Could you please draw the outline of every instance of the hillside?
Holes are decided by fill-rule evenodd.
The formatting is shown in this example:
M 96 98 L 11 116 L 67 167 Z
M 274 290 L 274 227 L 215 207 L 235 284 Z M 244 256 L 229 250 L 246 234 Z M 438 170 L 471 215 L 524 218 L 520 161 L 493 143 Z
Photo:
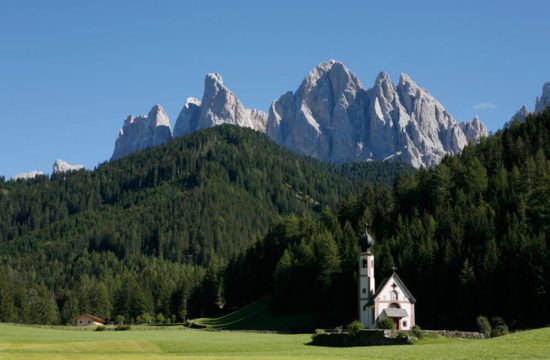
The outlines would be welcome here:
M 204 267 L 217 270 L 226 261 L 263 237 L 274 217 L 287 214 L 315 214 L 325 207 L 334 208 L 344 195 L 359 192 L 367 182 L 393 182 L 397 174 L 411 171 L 410 167 L 395 163 L 367 163 L 349 168 L 341 168 L 298 155 L 279 147 L 265 136 L 250 130 L 231 126 L 220 126 L 186 136 L 117 161 L 101 164 L 95 171 L 79 171 L 38 177 L 32 180 L 0 182 L 0 289 L 0 321 L 67 322 L 76 314 L 90 310 L 113 320 L 118 315 L 130 320 L 144 314 L 165 314 L 181 320 L 187 313 L 187 301 L 205 273 Z M 202 306 L 201 295 L 190 303 Z M 21 290 L 21 282 L 34 293 Z
M 475 328 L 477 316 L 501 317 L 513 328 L 544 326 L 550 323 L 550 125 L 550 109 L 541 114 L 528 117 L 525 122 L 515 121 L 510 126 L 483 140 L 477 145 L 469 144 L 459 156 L 445 157 L 439 166 L 399 178 L 393 187 L 383 186 L 367 187 L 360 196 L 349 196 L 344 199 L 335 213 L 325 211 L 317 217 L 305 216 L 289 216 L 277 220 L 264 239 L 228 265 L 224 279 L 226 303 L 231 307 L 240 307 L 265 294 L 272 294 L 274 310 L 282 314 L 312 314 L 319 320 L 318 327 L 348 323 L 357 317 L 357 260 L 360 249 L 359 239 L 368 223 L 370 233 L 374 235 L 375 271 L 377 282 L 391 274 L 394 267 L 417 300 L 415 317 L 418 324 L 428 328 Z

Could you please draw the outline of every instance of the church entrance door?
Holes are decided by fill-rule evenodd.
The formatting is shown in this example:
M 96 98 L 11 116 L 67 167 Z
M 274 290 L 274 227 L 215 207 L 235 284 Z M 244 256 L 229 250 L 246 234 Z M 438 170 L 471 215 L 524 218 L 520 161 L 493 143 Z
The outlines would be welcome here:
M 400 330 L 400 319 L 398 318 L 393 318 L 394 324 L 394 330 Z

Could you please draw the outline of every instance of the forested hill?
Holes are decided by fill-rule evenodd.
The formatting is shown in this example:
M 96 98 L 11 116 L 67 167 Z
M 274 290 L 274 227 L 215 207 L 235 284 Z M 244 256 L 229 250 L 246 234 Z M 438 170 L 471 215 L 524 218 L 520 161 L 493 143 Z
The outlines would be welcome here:
M 239 306 L 271 291 L 276 310 L 283 312 L 311 312 L 321 320 L 321 326 L 344 324 L 354 319 L 357 313 L 357 261 L 359 250 L 359 238 L 367 223 L 374 238 L 376 280 L 389 276 L 394 266 L 417 300 L 415 317 L 418 324 L 431 328 L 474 328 L 477 316 L 502 317 L 512 328 L 550 325 L 550 109 L 541 114 L 528 117 L 524 123 L 515 120 L 506 128 L 474 145 L 468 145 L 460 155 L 445 158 L 438 166 L 399 178 L 394 186 L 367 187 L 362 195 L 347 197 L 334 214 L 327 210 L 317 218 L 289 216 L 276 222 L 266 237 L 243 255 L 229 264 L 225 280 L 225 299 L 229 306 Z M 251 288 L 250 283 L 263 285 Z
M 133 319 L 142 314 L 171 314 L 180 318 L 191 289 L 199 282 L 203 272 L 199 267 L 208 264 L 219 264 L 247 248 L 265 235 L 275 216 L 289 214 L 314 214 L 326 206 L 334 208 L 345 194 L 360 192 L 366 183 L 383 182 L 392 183 L 398 174 L 413 171 L 409 166 L 391 162 L 338 167 L 292 153 L 279 147 L 265 136 L 250 130 L 231 126 L 218 126 L 100 166 L 95 171 L 80 171 L 23 181 L 0 181 L 0 317 L 0 321 L 67 322 L 78 312 L 90 311 L 109 318 L 118 315 Z M 99 294 L 100 299 L 90 300 L 87 293 Z M 128 304 L 129 299 L 139 299 L 138 304 Z M 51 313 L 43 314 L 40 309 L 50 309 Z M 26 284 L 27 289 L 21 290 L 20 284 Z

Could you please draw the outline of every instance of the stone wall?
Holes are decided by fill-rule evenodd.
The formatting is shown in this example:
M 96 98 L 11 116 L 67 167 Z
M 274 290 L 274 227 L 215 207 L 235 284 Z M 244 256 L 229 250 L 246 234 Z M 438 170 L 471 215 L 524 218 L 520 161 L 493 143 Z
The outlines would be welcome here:
M 479 332 L 471 332 L 452 330 L 422 330 L 423 333 L 428 334 L 439 335 L 443 336 L 456 338 L 475 339 L 485 339 L 485 335 L 483 333 Z
M 389 345 L 399 345 L 410 344 L 410 338 L 407 334 L 394 332 L 386 330 L 361 330 L 357 336 L 354 336 L 347 333 L 331 333 L 317 334 L 313 335 L 311 344 L 321 346 L 341 347 L 354 346 L 366 346 Z

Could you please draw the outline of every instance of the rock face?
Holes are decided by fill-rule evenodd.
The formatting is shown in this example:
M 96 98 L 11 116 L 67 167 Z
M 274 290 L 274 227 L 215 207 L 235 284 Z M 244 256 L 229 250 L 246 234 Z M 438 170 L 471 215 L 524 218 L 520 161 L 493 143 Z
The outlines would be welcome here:
M 143 150 L 147 148 L 161 144 L 172 139 L 172 133 L 168 117 L 160 105 L 155 105 L 151 110 L 147 116 L 143 115 L 136 117 L 129 115 L 125 120 L 122 128 L 115 143 L 115 148 L 111 160 L 115 160 L 129 155 L 134 152 Z
M 266 113 L 252 109 L 245 108 L 239 100 L 228 88 L 224 86 L 222 77 L 218 74 L 211 73 L 206 76 L 204 93 L 201 101 L 195 98 L 188 98 L 184 106 L 177 119 L 174 131 L 174 136 L 182 136 L 190 132 L 222 124 L 231 124 L 243 127 L 247 127 L 261 132 L 265 132 L 267 117 Z
M 14 177 L 15 180 L 23 179 L 27 180 L 28 179 L 32 179 L 38 176 L 45 175 L 43 172 L 39 171 L 34 171 L 27 173 L 23 173 L 19 174 Z
M 550 82 L 546 82 L 543 86 L 541 96 L 536 98 L 535 107 L 535 114 L 543 112 L 550 104 Z M 511 118 L 510 122 L 516 119 L 518 119 L 523 122 L 527 117 L 530 113 L 526 105 L 523 105 Z
M 472 141 L 478 143 L 482 136 L 487 136 L 488 132 L 486 127 L 479 119 L 477 114 L 472 121 L 459 122 L 459 125 L 463 131 L 468 141 Z
M 355 75 L 340 62 L 331 60 L 317 66 L 308 74 L 295 92 L 288 92 L 272 103 L 268 113 L 246 108 L 224 84 L 220 75 L 213 73 L 206 75 L 204 93 L 201 100 L 191 97 L 187 99 L 177 119 L 174 130 L 174 136 L 182 136 L 194 131 L 222 124 L 232 124 L 265 133 L 279 144 L 299 153 L 337 164 L 354 161 L 397 159 L 407 162 L 416 167 L 436 165 L 446 154 L 456 154 L 470 141 L 479 141 L 480 137 L 488 135 L 486 127 L 477 117 L 470 121 L 459 124 L 430 93 L 416 84 L 408 75 L 402 73 L 397 84 L 393 84 L 387 74 L 381 72 L 371 89 L 365 89 Z M 161 107 L 155 106 L 148 116 L 135 117 L 129 116 L 119 134 L 112 159 L 116 159 L 171 139 L 169 121 Z
M 536 113 L 540 113 L 544 111 L 550 104 L 550 82 L 548 82 L 543 85 L 542 95 L 536 99 L 535 112 Z
M 53 167 L 53 172 L 54 174 L 58 173 L 62 173 L 84 169 L 84 165 L 74 164 L 70 164 L 62 160 L 59 159 L 54 162 Z
M 398 84 L 394 86 L 387 74 L 381 72 L 371 89 L 364 89 L 358 80 L 342 63 L 332 60 L 319 65 L 308 74 L 296 92 L 288 92 L 271 104 L 266 133 L 277 142 L 290 149 L 322 160 L 337 163 L 353 161 L 399 159 L 418 167 L 436 165 L 444 155 L 457 153 L 470 141 L 476 141 L 487 134 L 485 126 L 477 119 L 460 125 L 427 90 L 420 88 L 407 74 L 401 74 Z
M 530 113 L 526 105 L 524 105 L 511 117 L 510 122 L 516 119 L 518 119 L 523 122 L 527 117 Z
M 201 101 L 194 97 L 190 97 L 186 100 L 185 104 L 178 117 L 174 129 L 174 136 L 177 137 L 182 136 L 198 129 L 198 122 L 200 117 L 201 111 Z

